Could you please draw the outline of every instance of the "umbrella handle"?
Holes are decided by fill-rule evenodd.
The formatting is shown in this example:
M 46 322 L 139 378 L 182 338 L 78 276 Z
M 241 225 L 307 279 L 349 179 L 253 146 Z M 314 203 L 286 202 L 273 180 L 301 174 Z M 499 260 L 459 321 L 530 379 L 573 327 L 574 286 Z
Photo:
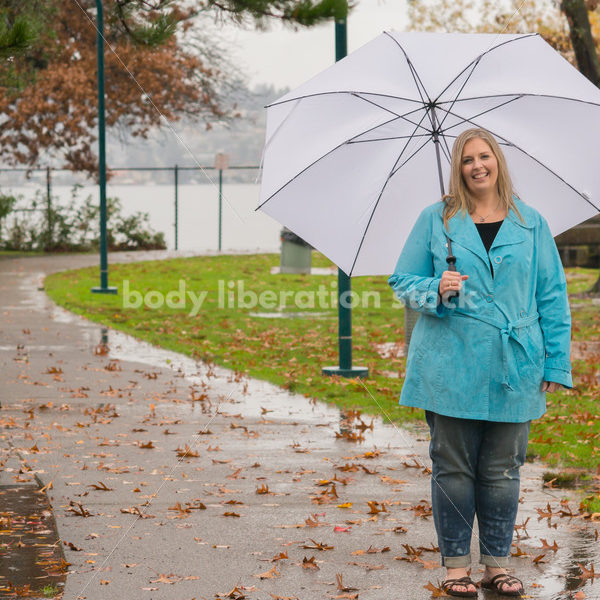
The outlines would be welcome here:
M 452 252 L 452 248 L 450 238 L 446 235 L 447 242 L 448 254 L 446 258 L 446 263 L 447 261 L 449 271 L 457 271 L 455 264 L 456 262 L 456 258 Z M 458 291 L 455 291 L 448 294 L 447 299 L 457 298 L 460 295 Z

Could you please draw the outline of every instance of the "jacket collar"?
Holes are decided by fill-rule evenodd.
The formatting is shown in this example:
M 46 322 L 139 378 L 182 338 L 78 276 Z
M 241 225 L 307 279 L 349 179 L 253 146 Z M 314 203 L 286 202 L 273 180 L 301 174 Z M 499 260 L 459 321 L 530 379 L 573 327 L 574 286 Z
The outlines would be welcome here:
M 466 213 L 459 211 L 449 220 L 447 234 L 450 239 L 471 251 L 482 258 L 486 264 L 490 261 L 478 231 L 471 217 Z M 527 239 L 527 230 L 531 229 L 534 225 L 530 223 L 524 211 L 520 210 L 524 222 L 522 222 L 517 213 L 511 208 L 507 217 L 502 224 L 489 251 L 497 247 L 521 243 Z

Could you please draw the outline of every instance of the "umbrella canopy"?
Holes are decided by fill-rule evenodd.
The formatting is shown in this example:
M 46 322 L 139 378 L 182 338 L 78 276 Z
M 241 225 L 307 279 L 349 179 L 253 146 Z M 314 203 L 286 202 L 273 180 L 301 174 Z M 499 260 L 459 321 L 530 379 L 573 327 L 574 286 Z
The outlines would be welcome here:
M 600 212 L 600 170 L 597 157 L 600 140 L 600 91 L 536 34 L 455 34 L 386 32 L 267 107 L 267 128 L 259 208 L 319 249 L 349 275 L 390 274 L 420 210 L 441 198 L 437 164 L 447 182 L 453 140 L 465 129 L 479 126 L 490 131 L 502 146 L 518 196 L 545 216 L 554 236 Z M 439 140 L 439 163 L 435 140 Z

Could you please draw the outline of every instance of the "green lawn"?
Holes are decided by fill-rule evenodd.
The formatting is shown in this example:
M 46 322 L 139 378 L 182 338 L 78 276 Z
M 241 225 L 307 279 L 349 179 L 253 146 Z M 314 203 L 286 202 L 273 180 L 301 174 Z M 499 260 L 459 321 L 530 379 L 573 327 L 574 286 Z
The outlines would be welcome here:
M 90 294 L 98 279 L 98 268 L 93 268 L 56 274 L 46 278 L 45 289 L 55 302 L 74 312 L 162 347 L 231 368 L 308 396 L 404 423 L 423 419 L 423 411 L 397 406 L 406 359 L 399 357 L 383 358 L 378 351 L 378 344 L 403 341 L 403 310 L 393 298 L 385 277 L 360 277 L 352 280 L 353 291 L 366 302 L 353 310 L 353 363 L 369 367 L 369 377 L 362 385 L 359 381 L 325 377 L 320 374 L 323 366 L 337 364 L 337 312 L 335 306 L 336 276 L 270 274 L 270 268 L 278 265 L 279 255 L 266 255 L 202 257 L 111 266 L 110 283 L 119 287 L 119 296 Z M 548 396 L 548 414 L 532 425 L 530 453 L 562 467 L 595 468 L 600 461 L 600 421 L 597 417 L 600 357 L 574 361 L 575 390 L 563 391 Z M 599 309 L 588 300 L 577 300 L 583 307 L 573 311 L 574 340 L 600 340 Z M 590 288 L 599 272 L 589 269 L 572 269 L 567 272 L 570 294 Z M 313 266 L 330 266 L 328 260 L 313 251 Z M 187 294 L 185 303 L 175 295 L 179 290 Z M 168 299 L 171 306 L 159 305 L 161 298 Z M 201 307 L 197 298 L 202 292 L 205 296 Z M 251 304 L 255 298 L 262 301 L 258 306 Z

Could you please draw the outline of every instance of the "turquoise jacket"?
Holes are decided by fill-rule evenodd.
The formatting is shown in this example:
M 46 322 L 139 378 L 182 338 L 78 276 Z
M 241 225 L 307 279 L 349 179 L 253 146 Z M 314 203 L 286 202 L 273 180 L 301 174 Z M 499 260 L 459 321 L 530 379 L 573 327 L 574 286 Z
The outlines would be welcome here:
M 447 270 L 447 245 L 442 218 L 443 203 L 439 202 L 424 209 L 410 233 L 389 283 L 400 300 L 421 313 L 412 333 L 407 360 L 406 376 L 400 398 L 400 404 L 421 408 L 452 417 L 505 422 L 524 422 L 541 416 L 545 411 L 545 393 L 541 391 L 542 380 L 553 381 L 572 388 L 570 353 L 571 320 L 564 273 L 556 246 L 546 221 L 538 212 L 515 197 L 515 203 L 524 221 L 511 209 L 499 230 L 488 253 L 471 218 L 460 211 L 449 221 L 447 234 L 451 240 L 457 271 L 470 277 L 463 284 L 459 298 L 444 302 L 439 301 L 437 291 L 443 271 Z

